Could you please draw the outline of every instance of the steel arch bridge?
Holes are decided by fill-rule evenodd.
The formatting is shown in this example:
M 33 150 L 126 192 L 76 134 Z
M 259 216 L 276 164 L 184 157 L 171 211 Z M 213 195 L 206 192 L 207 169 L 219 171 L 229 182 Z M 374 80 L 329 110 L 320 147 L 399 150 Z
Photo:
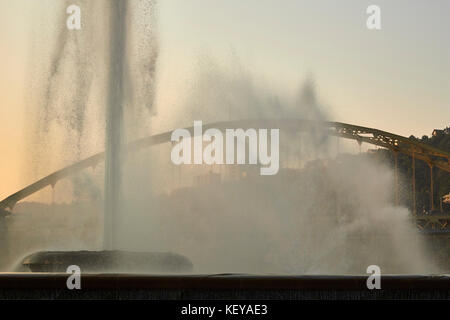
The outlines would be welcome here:
M 357 141 L 360 146 L 363 142 L 391 150 L 394 154 L 395 164 L 396 203 L 398 204 L 398 171 L 397 158 L 399 152 L 412 157 L 414 213 L 418 221 L 418 225 L 424 227 L 430 224 L 440 226 L 444 229 L 449 229 L 450 219 L 445 216 L 440 217 L 436 216 L 430 219 L 416 215 L 415 204 L 415 158 L 426 162 L 429 166 L 431 171 L 430 192 L 430 200 L 431 208 L 434 208 L 433 199 L 433 168 L 435 167 L 450 173 L 450 151 L 441 150 L 409 138 L 388 132 L 376 129 L 339 122 L 329 122 L 300 119 L 248 119 L 241 120 L 217 122 L 203 125 L 203 129 L 214 128 L 223 130 L 227 129 L 250 128 L 278 128 L 292 132 L 319 130 L 324 134 Z M 55 172 L 31 184 L 0 201 L 0 210 L 13 209 L 16 203 L 38 191 L 48 186 L 54 187 L 58 181 L 86 168 L 94 167 L 105 159 L 105 152 L 101 152 Z M 170 142 L 172 130 L 164 133 L 157 134 L 134 141 L 126 145 L 125 152 L 134 152 L 140 149 L 154 145 Z M 193 137 L 194 127 L 186 128 Z

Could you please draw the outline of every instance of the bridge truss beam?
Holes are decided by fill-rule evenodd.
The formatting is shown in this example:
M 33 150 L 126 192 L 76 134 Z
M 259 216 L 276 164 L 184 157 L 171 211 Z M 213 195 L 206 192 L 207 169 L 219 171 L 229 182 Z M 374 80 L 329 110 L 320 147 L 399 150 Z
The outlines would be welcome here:
M 205 130 L 209 128 L 227 129 L 250 128 L 278 128 L 292 132 L 305 131 L 323 132 L 325 134 L 355 140 L 359 143 L 363 142 L 385 148 L 391 150 L 396 153 L 402 153 L 427 162 L 430 166 L 434 166 L 442 170 L 450 172 L 450 152 L 441 150 L 409 138 L 376 129 L 359 126 L 338 122 L 327 122 L 299 119 L 249 119 L 242 120 L 219 122 L 202 125 Z M 16 203 L 36 192 L 48 186 L 54 187 L 57 182 L 62 179 L 77 172 L 87 168 L 96 166 L 105 159 L 105 153 L 103 152 L 97 154 L 55 172 L 33 183 L 0 201 L 0 210 L 8 209 L 12 210 Z M 164 133 L 154 135 L 131 142 L 124 148 L 126 152 L 134 152 L 140 149 L 154 145 L 170 142 L 172 130 Z M 186 129 L 193 135 L 194 127 L 187 127 Z

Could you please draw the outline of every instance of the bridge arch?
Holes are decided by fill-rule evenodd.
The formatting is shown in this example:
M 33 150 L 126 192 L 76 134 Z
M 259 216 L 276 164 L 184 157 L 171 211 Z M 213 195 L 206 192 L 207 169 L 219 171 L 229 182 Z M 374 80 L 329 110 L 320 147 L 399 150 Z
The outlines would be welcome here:
M 247 119 L 240 120 L 216 122 L 202 125 L 204 129 L 213 128 L 221 129 L 256 128 L 278 128 L 290 131 L 307 131 L 321 129 L 326 135 L 336 136 L 342 138 L 354 140 L 360 143 L 364 142 L 370 144 L 386 148 L 394 152 L 396 159 L 398 153 L 402 153 L 411 156 L 413 160 L 413 169 L 415 159 L 419 159 L 424 161 L 429 164 L 432 171 L 434 167 L 450 172 L 450 152 L 436 148 L 408 138 L 388 132 L 376 129 L 339 122 L 334 122 L 318 121 L 302 119 Z M 101 152 L 76 163 L 54 172 L 16 192 L 1 201 L 0 202 L 0 210 L 13 209 L 16 203 L 48 186 L 53 186 L 60 180 L 77 172 L 90 167 L 94 167 L 105 159 L 105 152 Z M 126 145 L 125 152 L 134 152 L 140 149 L 154 145 L 170 142 L 172 130 L 158 134 L 136 140 Z M 194 127 L 186 127 L 186 129 L 193 135 Z

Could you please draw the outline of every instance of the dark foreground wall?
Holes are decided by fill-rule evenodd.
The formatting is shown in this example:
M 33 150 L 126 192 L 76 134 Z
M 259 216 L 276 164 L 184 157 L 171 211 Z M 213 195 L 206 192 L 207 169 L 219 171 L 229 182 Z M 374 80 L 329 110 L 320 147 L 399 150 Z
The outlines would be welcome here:
M 367 276 L 259 276 L 237 275 L 196 275 L 174 276 L 123 275 L 111 274 L 107 275 L 91 274 L 81 276 L 81 290 L 68 290 L 66 284 L 68 274 L 44 274 L 17 273 L 13 274 L 0 274 L 0 299 L 169 299 L 274 299 L 450 299 L 450 276 L 381 276 L 381 290 L 368 290 L 366 284 Z

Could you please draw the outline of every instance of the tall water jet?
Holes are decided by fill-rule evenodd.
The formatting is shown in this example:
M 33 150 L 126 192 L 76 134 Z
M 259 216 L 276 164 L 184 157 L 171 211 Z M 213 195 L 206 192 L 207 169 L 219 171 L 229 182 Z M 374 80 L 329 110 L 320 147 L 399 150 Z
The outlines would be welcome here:
M 122 178 L 121 159 L 121 144 L 147 134 L 151 116 L 155 110 L 153 105 L 156 83 L 156 63 L 158 55 L 156 24 L 156 0 L 123 1 L 109 0 L 95 1 L 79 0 L 75 3 L 80 7 L 82 14 L 82 30 L 68 30 L 66 26 L 66 9 L 73 1 L 58 3 L 56 23 L 45 25 L 33 34 L 33 52 L 31 60 L 33 68 L 30 84 L 31 89 L 29 127 L 27 137 L 31 154 L 26 157 L 33 159 L 33 169 L 29 174 L 35 179 L 49 172 L 106 148 L 105 178 L 99 169 L 95 177 L 89 178 L 99 191 L 104 184 L 104 196 L 103 205 L 104 235 L 99 235 L 99 241 L 106 248 L 112 248 L 117 232 L 120 206 Z M 75 177 L 71 180 L 58 183 L 57 197 L 70 201 L 87 190 L 78 183 L 79 178 Z M 55 41 L 48 41 L 45 34 L 55 34 Z M 38 5 L 35 9 L 46 11 Z
M 121 148 L 123 140 L 123 120 L 124 66 L 126 47 L 126 23 L 127 1 L 113 0 L 110 4 L 110 28 L 109 71 L 107 93 L 106 122 L 106 148 L 105 171 L 104 222 L 104 249 L 113 249 L 116 245 L 114 238 L 117 228 L 116 224 L 120 209 L 122 171 L 121 166 Z

